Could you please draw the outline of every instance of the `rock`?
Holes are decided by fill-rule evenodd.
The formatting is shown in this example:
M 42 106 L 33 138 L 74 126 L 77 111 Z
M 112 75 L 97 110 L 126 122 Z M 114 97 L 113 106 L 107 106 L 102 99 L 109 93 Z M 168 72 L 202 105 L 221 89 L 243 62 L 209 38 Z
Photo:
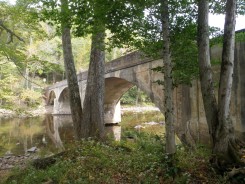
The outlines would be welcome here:
M 37 147 L 33 147 L 27 150 L 27 152 L 29 152 L 34 153 L 37 149 Z
M 149 125 L 156 125 L 160 123 L 155 122 L 151 121 L 153 122 L 146 122 L 142 124 Z
M 8 156 L 13 155 L 13 154 L 10 150 L 6 152 L 5 155 Z
M 7 164 L 5 167 L 5 169 L 11 169 L 15 166 Z
M 140 125 L 136 125 L 134 128 L 138 130 L 143 129 L 141 128 L 146 128 L 144 126 Z
M 25 167 L 26 163 L 31 160 L 33 160 L 34 157 L 37 158 L 39 157 L 36 155 L 26 154 L 26 155 L 10 156 L 10 155 L 8 156 L 0 157 L 0 171 L 3 170 L 7 170 L 11 169 L 15 166 L 17 166 L 21 168 Z

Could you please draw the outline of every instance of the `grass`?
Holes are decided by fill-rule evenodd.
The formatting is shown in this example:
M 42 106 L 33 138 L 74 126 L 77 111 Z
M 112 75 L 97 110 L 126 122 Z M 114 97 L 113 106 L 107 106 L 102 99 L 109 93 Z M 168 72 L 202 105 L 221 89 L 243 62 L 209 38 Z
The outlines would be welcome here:
M 185 150 L 183 147 L 179 147 L 177 153 L 174 157 L 175 164 L 172 166 L 169 165 L 170 157 L 164 153 L 164 140 L 162 136 L 154 135 L 141 132 L 136 133 L 132 136 L 135 138 L 129 141 L 126 140 L 119 142 L 110 141 L 106 142 L 99 142 L 92 140 L 85 141 L 85 140 L 76 143 L 54 164 L 44 170 L 36 169 L 31 166 L 27 167 L 25 170 L 17 169 L 14 170 L 8 180 L 3 182 L 9 184 L 37 184 L 41 183 L 82 184 L 95 184 L 100 183 L 107 184 L 151 183 L 149 184 L 166 183 L 221 183 L 223 182 L 213 171 L 209 169 L 208 159 L 210 155 L 209 150 L 202 146 L 200 146 L 194 151 Z

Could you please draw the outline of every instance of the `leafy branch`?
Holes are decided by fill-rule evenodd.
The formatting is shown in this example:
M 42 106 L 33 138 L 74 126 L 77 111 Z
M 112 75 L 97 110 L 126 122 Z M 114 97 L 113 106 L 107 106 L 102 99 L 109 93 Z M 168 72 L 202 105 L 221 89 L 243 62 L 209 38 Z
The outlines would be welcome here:
M 2 20 L 0 20 L 0 28 L 1 26 L 4 30 L 8 31 L 6 32 L 10 34 L 10 40 L 7 42 L 9 43 L 13 42 L 13 37 L 15 37 L 19 40 L 25 43 L 24 39 L 15 34 L 15 33 L 4 25 Z
M 8 61 L 12 61 L 17 67 L 16 67 L 19 73 L 23 78 L 29 82 L 34 84 L 38 86 L 42 89 L 43 89 L 43 87 L 35 82 L 25 77 L 19 68 L 17 63 L 18 63 L 15 58 L 10 56 L 4 51 L 3 52 Z

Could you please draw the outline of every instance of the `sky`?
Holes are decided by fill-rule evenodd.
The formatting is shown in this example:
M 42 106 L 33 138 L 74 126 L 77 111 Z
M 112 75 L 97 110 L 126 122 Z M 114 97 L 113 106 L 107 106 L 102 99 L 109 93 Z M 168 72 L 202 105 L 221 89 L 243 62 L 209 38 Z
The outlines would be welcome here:
M 209 24 L 210 26 L 219 27 L 222 31 L 224 27 L 224 25 L 225 15 L 216 15 L 210 14 L 209 17 Z M 245 15 L 243 16 L 239 15 L 241 16 L 237 16 L 236 22 L 236 26 L 235 30 L 245 29 Z M 8 1 L 12 4 L 14 4 L 16 0 L 6 0 Z
M 216 15 L 210 14 L 209 17 L 209 25 L 212 26 L 218 27 L 223 30 L 224 29 L 225 15 Z M 235 30 L 245 29 L 245 16 L 243 16 L 239 15 L 238 17 L 237 15 L 236 22 L 236 26 Z

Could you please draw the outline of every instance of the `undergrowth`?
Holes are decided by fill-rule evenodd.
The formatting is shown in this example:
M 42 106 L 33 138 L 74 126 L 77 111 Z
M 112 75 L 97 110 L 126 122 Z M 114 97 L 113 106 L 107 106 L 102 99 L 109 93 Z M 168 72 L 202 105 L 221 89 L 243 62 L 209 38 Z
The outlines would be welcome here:
M 101 183 L 106 184 L 151 183 L 149 184 L 166 183 L 222 183 L 222 180 L 214 174 L 213 170 L 208 170 L 208 161 L 209 151 L 203 147 L 199 147 L 196 151 L 188 151 L 179 145 L 177 154 L 173 157 L 174 165 L 170 166 L 169 163 L 171 161 L 169 155 L 164 153 L 164 141 L 163 137 L 144 133 L 135 133 L 132 140 L 124 140 L 120 142 L 111 141 L 105 142 L 98 142 L 94 140 L 84 140 L 76 143 L 71 147 L 66 152 L 56 163 L 45 169 L 36 169 L 30 165 L 25 170 L 17 169 L 13 170 L 12 175 L 3 183 L 16 184 L 32 184 L 50 183 L 73 184 L 94 184 Z

